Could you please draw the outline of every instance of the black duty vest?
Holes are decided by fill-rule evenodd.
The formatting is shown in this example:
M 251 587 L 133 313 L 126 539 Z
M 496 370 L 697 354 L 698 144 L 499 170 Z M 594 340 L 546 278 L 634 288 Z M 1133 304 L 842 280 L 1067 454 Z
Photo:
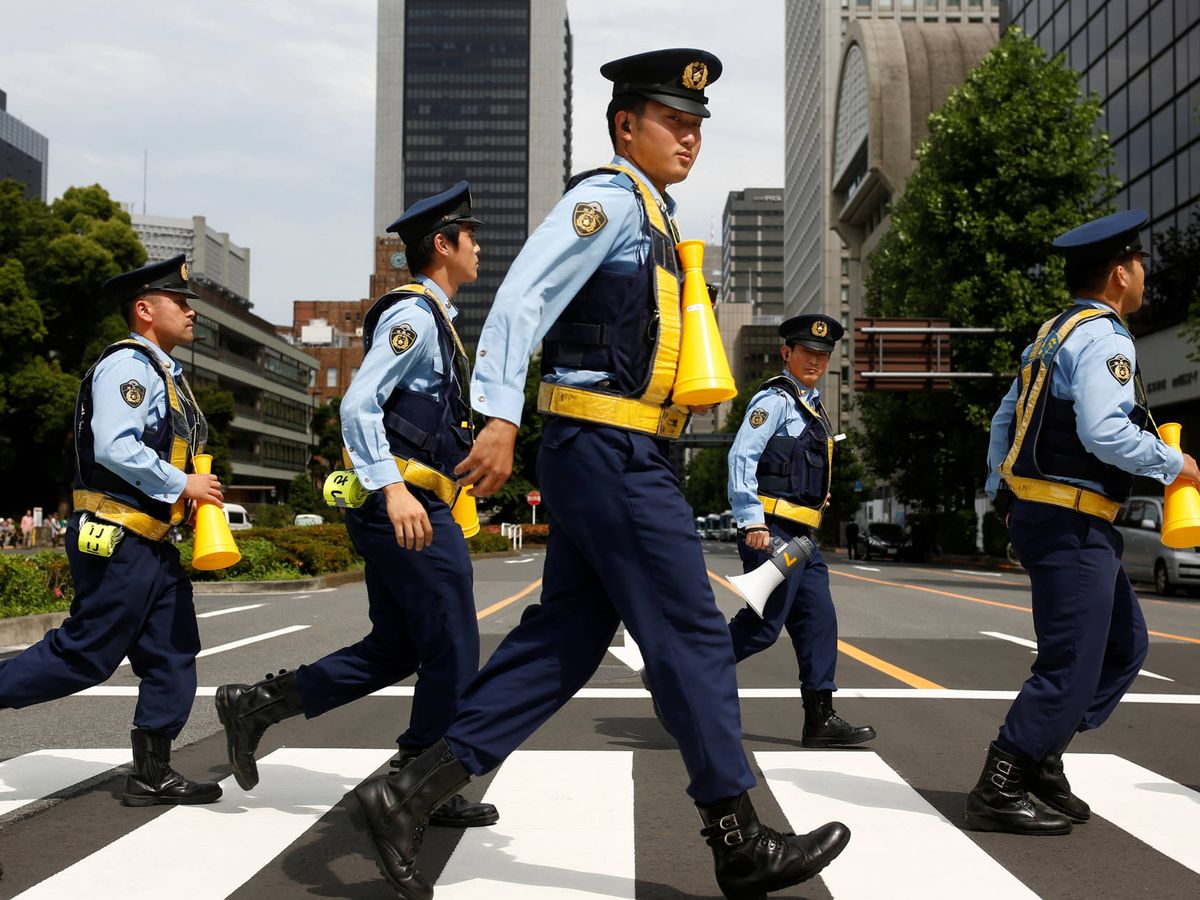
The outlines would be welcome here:
M 1053 481 L 1067 478 L 1095 482 L 1101 485 L 1101 493 L 1110 500 L 1122 503 L 1131 494 L 1134 474 L 1104 462 L 1086 450 L 1078 436 L 1073 401 L 1052 396 L 1051 385 L 1056 354 L 1077 324 L 1093 318 L 1107 318 L 1125 327 L 1116 314 L 1084 305 L 1076 305 L 1043 325 L 1021 370 L 1017 406 L 1009 431 L 1010 451 L 1000 471 L 1007 479 L 1018 478 Z M 1138 369 L 1133 373 L 1136 406 L 1128 416 L 1138 428 L 1148 431 L 1149 409 Z
M 805 423 L 805 428 L 800 436 L 776 435 L 769 439 L 760 457 L 756 473 L 760 494 L 819 511 L 823 506 L 830 486 L 832 445 L 832 427 L 820 402 L 814 409 L 805 402 L 796 383 L 787 375 L 781 374 L 768 379 L 761 385 L 760 390 L 773 388 L 782 390 L 791 398 Z
M 185 472 L 190 472 L 192 457 L 203 451 L 208 435 L 207 424 L 184 377 L 174 380 L 154 351 L 137 340 L 127 339 L 110 344 L 83 377 L 77 398 L 75 418 L 76 473 L 75 488 L 100 493 L 146 514 L 159 522 L 177 524 L 183 519 L 183 500 L 172 504 L 154 499 L 96 461 L 92 421 L 93 413 L 92 382 L 95 369 L 104 358 L 121 349 L 132 349 L 140 353 L 163 382 L 166 390 L 167 411 L 157 428 L 146 428 L 139 440 L 167 463 Z
M 417 282 L 397 288 L 381 297 L 366 314 L 363 329 L 364 355 L 371 350 L 377 323 L 386 311 L 399 302 L 410 298 L 431 312 L 436 325 L 439 350 L 446 375 L 437 396 L 397 387 L 382 405 L 384 425 L 391 452 L 400 459 L 414 459 L 453 478 L 453 468 L 467 456 L 473 441 L 471 411 L 466 398 L 469 387 L 469 364 L 464 348 L 442 303 L 432 291 Z M 405 334 L 394 328 L 397 333 L 393 340 L 405 340 Z

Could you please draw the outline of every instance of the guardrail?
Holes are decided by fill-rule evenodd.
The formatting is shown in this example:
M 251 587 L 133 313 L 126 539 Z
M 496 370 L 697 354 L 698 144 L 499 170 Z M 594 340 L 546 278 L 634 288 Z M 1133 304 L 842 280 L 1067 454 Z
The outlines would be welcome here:
M 512 542 L 512 550 L 523 550 L 523 538 L 522 527 L 520 524 L 508 523 L 502 523 L 500 527 L 500 532 L 502 536 L 509 538 Z

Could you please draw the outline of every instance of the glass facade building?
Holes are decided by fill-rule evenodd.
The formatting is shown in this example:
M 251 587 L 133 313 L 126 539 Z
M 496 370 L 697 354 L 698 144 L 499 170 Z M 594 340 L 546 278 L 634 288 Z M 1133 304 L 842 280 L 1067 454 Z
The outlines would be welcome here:
M 0 91 L 0 180 L 13 179 L 24 185 L 26 197 L 47 200 L 48 139 L 44 136 L 7 112 L 7 98 L 4 91 Z

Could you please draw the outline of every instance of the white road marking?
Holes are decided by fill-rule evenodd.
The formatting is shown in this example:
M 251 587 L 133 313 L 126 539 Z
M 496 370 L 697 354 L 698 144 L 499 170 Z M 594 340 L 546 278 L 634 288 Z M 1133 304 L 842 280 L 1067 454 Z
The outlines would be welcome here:
M 369 749 L 290 748 L 278 750 L 258 762 L 262 781 L 250 795 L 242 791 L 231 776 L 221 783 L 226 795 L 215 805 L 175 807 L 19 895 L 23 898 L 119 897 L 123 900 L 215 900 L 229 896 L 311 827 L 351 789 L 383 764 L 396 750 Z M 170 865 L 147 865 L 147 861 L 171 859 Z M 182 848 L 193 848 L 193 852 L 180 852 Z
M 530 557 L 526 558 L 516 559 L 510 560 L 506 560 L 505 564 L 509 565 L 524 564 L 529 563 L 534 561 L 534 557 Z
M 567 900 L 574 898 L 604 898 L 608 900 L 634 900 L 636 880 L 634 844 L 634 788 L 631 751 L 517 751 L 507 759 L 488 788 L 485 799 L 498 807 L 501 821 L 495 826 L 465 830 L 435 886 L 438 900 L 492 900 L 496 898 Z
M 1200 873 L 1200 842 L 1195 838 L 1200 832 L 1200 793 L 1117 756 L 1109 754 L 1066 753 L 1063 758 L 1065 770 L 1073 791 L 1091 805 L 1092 811 L 1156 850 L 1195 872 Z
M 128 749 L 47 749 L 26 754 L 0 762 L 0 816 L 10 813 L 28 804 L 101 774 L 115 767 L 130 762 L 132 752 Z
M 206 657 L 277 637 L 307 629 L 310 625 L 294 625 L 273 631 L 204 649 L 197 654 L 197 658 Z M 126 657 L 118 667 L 131 666 L 130 660 Z
M 218 616 L 261 608 L 264 604 L 258 603 L 248 605 L 225 608 L 203 613 L 197 614 L 197 619 L 216 617 Z
M 834 898 L 886 897 L 890 900 L 956 900 L 965 896 L 978 900 L 1035 900 L 1036 895 L 942 815 L 873 752 L 811 751 L 803 752 L 756 752 L 755 757 L 790 826 L 798 833 L 805 833 L 824 821 L 835 820 L 845 823 L 854 835 L 837 862 L 820 875 Z
M 853 568 L 864 571 L 875 572 L 879 572 L 882 570 L 878 568 L 859 565 L 854 565 Z
M 644 659 L 637 644 L 627 631 L 623 630 L 624 646 L 609 646 L 609 652 L 632 670 L 640 673 L 645 666 Z
M 1032 649 L 1036 653 L 1037 645 L 1035 641 L 1004 633 L 989 631 L 981 631 L 980 634 L 1002 640 Z M 1174 679 L 1154 673 L 1140 668 L 1139 674 L 1149 678 L 1174 683 Z
M 1003 574 L 987 571 L 964 570 L 960 569 L 952 569 L 951 571 L 954 573 L 972 576 L 984 576 L 1003 579 Z

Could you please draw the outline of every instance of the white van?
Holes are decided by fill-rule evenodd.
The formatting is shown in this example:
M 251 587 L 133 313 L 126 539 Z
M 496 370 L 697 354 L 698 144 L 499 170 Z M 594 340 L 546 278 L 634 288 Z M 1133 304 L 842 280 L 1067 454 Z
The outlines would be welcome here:
M 226 519 L 231 531 L 248 530 L 252 528 L 252 523 L 249 514 L 243 506 L 232 503 L 224 503 L 224 511 Z

